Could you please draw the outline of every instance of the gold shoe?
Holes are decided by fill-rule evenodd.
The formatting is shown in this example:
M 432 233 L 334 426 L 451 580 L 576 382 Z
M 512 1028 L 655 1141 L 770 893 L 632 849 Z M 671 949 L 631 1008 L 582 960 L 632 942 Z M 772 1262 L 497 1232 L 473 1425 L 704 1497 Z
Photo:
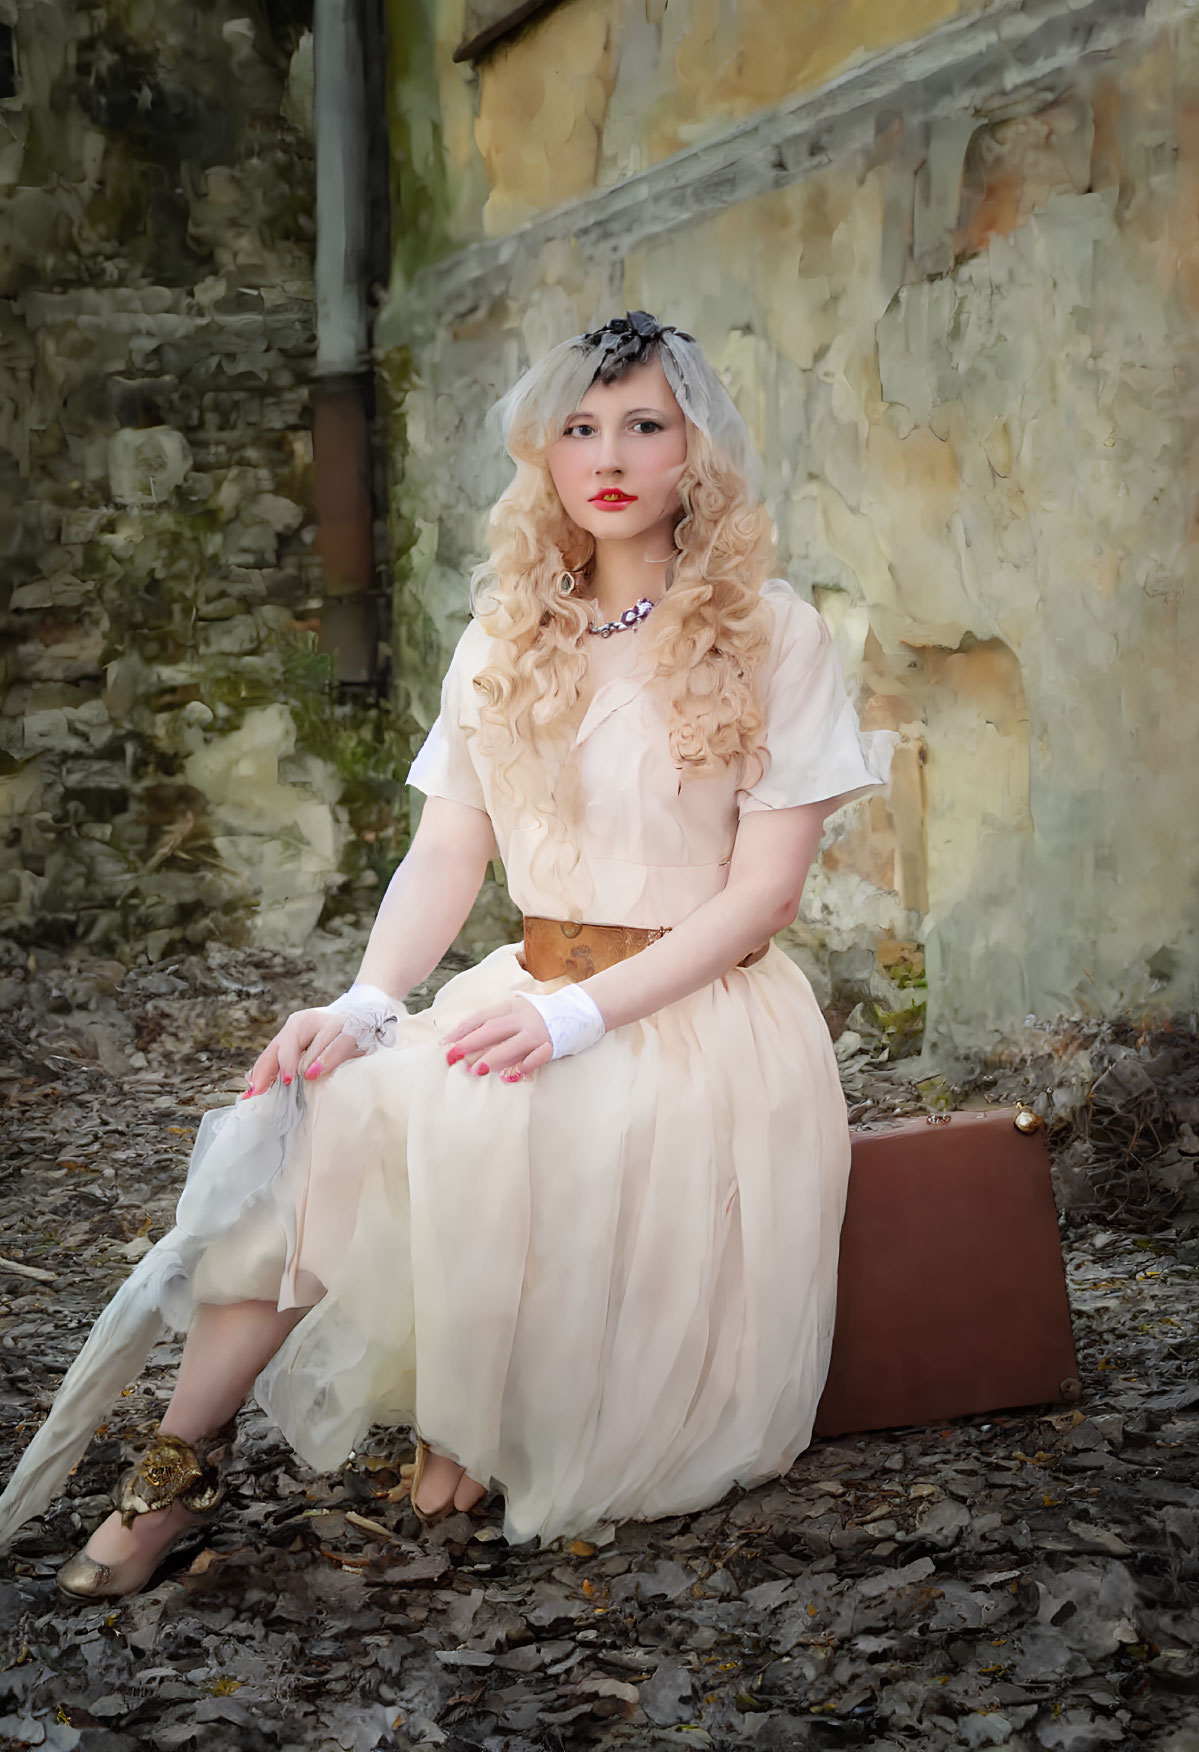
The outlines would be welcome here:
M 418 1436 L 415 1463 L 409 1486 L 409 1496 L 412 1508 L 421 1524 L 427 1528 L 435 1525 L 454 1512 L 454 1497 L 459 1480 L 456 1480 L 447 1502 L 432 1511 L 422 1511 L 416 1500 L 427 1458 L 432 1452 Z
M 171 1551 L 186 1537 L 211 1519 L 225 1494 L 220 1465 L 234 1428 L 232 1422 L 199 1444 L 200 1452 L 178 1437 L 158 1431 L 140 1461 L 118 1483 L 113 1497 L 124 1525 L 128 1528 L 139 1514 L 164 1510 L 177 1501 L 195 1518 L 175 1534 L 149 1561 L 132 1557 L 117 1564 L 105 1564 L 80 1551 L 58 1570 L 55 1580 L 61 1592 L 75 1598 L 104 1599 L 140 1592 Z
M 132 1558 L 115 1565 L 103 1564 L 82 1552 L 76 1554 L 58 1569 L 55 1580 L 59 1591 L 68 1597 L 95 1600 L 115 1599 L 140 1592 L 174 1549 L 195 1530 L 191 1525 L 180 1530 L 149 1561 Z

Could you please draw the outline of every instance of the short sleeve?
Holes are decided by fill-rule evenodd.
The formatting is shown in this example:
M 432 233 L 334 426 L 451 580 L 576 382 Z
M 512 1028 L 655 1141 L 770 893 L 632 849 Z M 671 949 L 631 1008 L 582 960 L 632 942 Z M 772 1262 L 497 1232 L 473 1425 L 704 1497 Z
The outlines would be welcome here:
M 442 686 L 439 714 L 408 771 L 407 783 L 430 796 L 440 797 L 488 811 L 483 786 L 471 754 L 471 742 L 478 723 L 472 683 L 481 663 L 478 623 L 471 622 L 458 643 Z
M 763 589 L 777 616 L 765 697 L 764 770 L 759 780 L 739 793 L 740 814 L 832 800 L 835 807 L 888 786 L 895 734 L 891 731 L 864 732 L 846 688 L 838 652 L 824 618 L 782 581 L 772 581 Z

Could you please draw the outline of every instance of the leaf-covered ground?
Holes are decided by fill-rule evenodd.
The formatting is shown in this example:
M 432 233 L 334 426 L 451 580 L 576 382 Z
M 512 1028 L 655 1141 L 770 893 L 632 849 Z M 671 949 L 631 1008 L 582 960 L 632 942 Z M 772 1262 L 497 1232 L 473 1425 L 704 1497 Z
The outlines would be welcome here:
M 1037 1408 L 813 1445 L 783 1481 L 686 1517 L 617 1527 L 599 1548 L 508 1549 L 492 1519 L 458 1516 L 422 1534 L 404 1498 L 405 1449 L 381 1433 L 336 1476 L 312 1475 L 252 1409 L 242 1417 L 229 1504 L 202 1544 L 178 1552 L 150 1592 L 110 1607 L 60 1604 L 52 1572 L 107 1510 L 111 1484 L 162 1408 L 176 1352 L 168 1346 L 98 1434 L 67 1495 L 19 1538 L 0 1571 L 0 1752 L 32 1745 L 112 1752 L 142 1747 L 355 1749 L 756 1748 L 1152 1748 L 1198 1752 L 1199 1620 L 1199 1364 L 1195 1336 L 1199 1044 L 1187 1034 L 1140 1037 L 1118 1026 L 1058 1024 L 1023 1059 L 957 1085 L 914 1083 L 855 1036 L 840 1051 L 854 1119 L 951 1103 L 1035 1098 L 1049 1120 L 1084 1395 L 1076 1409 Z M 256 1047 L 288 1009 L 327 994 L 353 959 L 350 938 L 321 940 L 313 962 L 218 948 L 170 967 L 0 952 L 0 1101 L 3 1105 L 3 1200 L 0 1206 L 0 1468 L 8 1472 L 99 1307 L 169 1219 L 201 1111 L 239 1091 Z

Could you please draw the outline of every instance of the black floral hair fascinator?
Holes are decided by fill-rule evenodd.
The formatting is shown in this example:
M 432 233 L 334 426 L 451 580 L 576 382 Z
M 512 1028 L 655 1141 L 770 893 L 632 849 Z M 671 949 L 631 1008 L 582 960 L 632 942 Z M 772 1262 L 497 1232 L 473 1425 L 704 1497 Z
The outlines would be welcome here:
M 585 350 L 599 349 L 601 358 L 595 374 L 605 383 L 613 381 L 626 370 L 646 362 L 651 355 L 655 344 L 667 336 L 678 335 L 680 339 L 694 343 L 694 337 L 670 325 L 662 325 L 650 313 L 638 310 L 612 319 L 601 328 L 579 337 L 575 345 Z

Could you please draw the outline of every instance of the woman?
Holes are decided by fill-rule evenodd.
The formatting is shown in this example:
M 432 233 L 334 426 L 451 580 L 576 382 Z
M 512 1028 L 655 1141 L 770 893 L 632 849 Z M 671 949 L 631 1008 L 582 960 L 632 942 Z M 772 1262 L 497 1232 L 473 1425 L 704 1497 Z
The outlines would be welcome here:
M 806 978 L 769 940 L 792 920 L 829 811 L 887 781 L 889 740 L 860 732 L 823 619 L 770 572 L 770 522 L 753 486 L 754 455 L 744 426 L 695 340 L 639 311 L 553 349 L 502 404 L 515 477 L 491 514 L 491 555 L 474 580 L 474 613 L 445 678 L 440 714 L 408 777 L 428 798 L 410 850 L 388 888 L 353 989 L 329 1006 L 292 1015 L 254 1065 L 245 1098 L 202 1124 L 175 1227 L 149 1254 L 100 1319 L 0 1504 L 0 1540 L 44 1505 L 164 1326 L 188 1331 L 178 1382 L 155 1443 L 123 1485 L 119 1509 L 59 1574 L 65 1591 L 96 1599 L 135 1591 L 220 1494 L 213 1454 L 250 1387 L 302 1457 L 323 1471 L 338 1466 L 372 1423 L 413 1427 L 419 1439 L 411 1499 L 422 1520 L 472 1507 L 492 1484 L 504 1493 L 509 1540 L 548 1539 L 611 1519 L 683 1512 L 786 1469 L 808 1442 L 828 1363 L 850 1140 L 831 1042 Z M 497 850 L 525 920 L 524 938 L 447 983 L 429 1010 L 409 1017 L 396 999 L 428 976 L 459 932 Z

